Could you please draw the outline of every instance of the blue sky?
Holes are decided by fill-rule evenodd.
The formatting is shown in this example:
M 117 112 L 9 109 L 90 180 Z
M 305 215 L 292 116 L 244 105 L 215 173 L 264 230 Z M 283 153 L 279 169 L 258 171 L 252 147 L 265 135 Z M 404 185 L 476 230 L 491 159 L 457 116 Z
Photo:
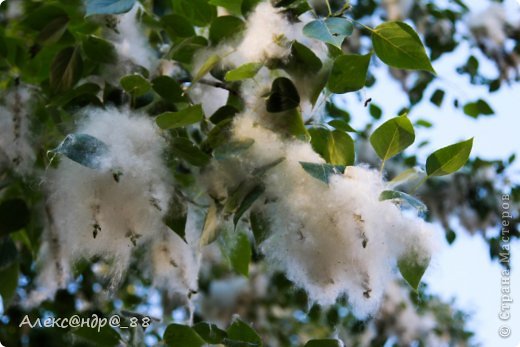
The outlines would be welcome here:
M 499 92 L 490 94 L 486 88 L 474 87 L 468 88 L 468 78 L 455 73 L 455 68 L 465 63 L 470 52 L 480 59 L 482 72 L 493 77 L 496 73 L 493 64 L 481 56 L 480 52 L 463 42 L 454 54 L 449 54 L 433 64 L 440 78 L 429 87 L 425 94 L 425 101 L 409 115 L 412 119 L 426 119 L 434 124 L 434 128 L 418 131 L 416 144 L 427 138 L 431 144 L 420 149 L 414 147 L 409 150 L 418 153 L 423 162 L 428 154 L 435 149 L 475 136 L 472 155 L 487 159 L 504 159 L 515 153 L 520 157 L 520 84 L 504 85 Z M 499 338 L 498 331 L 501 324 L 498 315 L 500 304 L 500 281 L 501 269 L 499 265 L 490 261 L 488 246 L 479 235 L 474 236 L 461 232 L 452 246 L 444 245 L 442 252 L 435 258 L 425 276 L 425 280 L 432 291 L 448 301 L 455 297 L 457 306 L 474 315 L 468 326 L 477 333 L 476 340 L 486 347 L 520 347 L 520 275 L 517 271 L 512 273 L 512 295 L 516 301 L 513 307 L 511 320 L 507 323 L 512 329 L 512 336 L 507 339 Z M 366 92 L 366 97 L 371 97 L 384 111 L 382 121 L 395 116 L 402 107 L 407 105 L 407 96 L 402 92 L 399 84 L 387 76 L 386 68 L 382 67 L 378 72 L 378 84 Z M 462 104 L 482 98 L 489 102 L 496 114 L 490 117 L 482 117 L 476 120 L 464 115 L 461 111 L 453 108 L 452 98 L 458 98 Z M 367 111 L 359 100 L 359 96 L 350 95 L 345 97 L 353 117 L 353 126 L 360 128 L 365 124 L 368 118 Z M 444 104 L 440 109 L 430 104 L 427 100 L 437 86 L 447 91 Z M 513 271 L 520 268 L 520 241 L 512 245 L 512 265 Z M 516 0 L 505 0 L 509 14 L 520 17 L 520 7 Z M 485 0 L 465 1 L 474 11 L 484 10 L 489 2 Z M 511 172 L 516 180 L 520 180 L 520 159 L 519 157 Z

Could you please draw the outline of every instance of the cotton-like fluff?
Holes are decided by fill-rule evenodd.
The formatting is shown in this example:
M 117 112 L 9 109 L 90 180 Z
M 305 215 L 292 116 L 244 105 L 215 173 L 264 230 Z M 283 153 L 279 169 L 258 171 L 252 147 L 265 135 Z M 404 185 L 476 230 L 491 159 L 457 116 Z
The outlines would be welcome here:
M 93 136 L 107 145 L 109 151 L 99 162 L 99 171 L 81 165 L 63 157 L 57 169 L 49 169 L 47 180 L 47 189 L 49 193 L 46 203 L 50 221 L 47 236 L 48 248 L 55 250 L 42 256 L 42 261 L 52 267 L 59 262 L 67 264 L 81 258 L 100 256 L 111 264 L 112 272 L 111 276 L 113 285 L 117 284 L 128 265 L 132 251 L 137 247 L 152 239 L 162 237 L 165 227 L 162 220 L 168 207 L 171 196 L 171 179 L 162 157 L 167 142 L 160 135 L 152 119 L 142 114 L 134 114 L 129 111 L 90 109 L 84 112 L 84 118 L 75 133 Z M 55 276 L 66 279 L 68 274 L 59 272 Z M 58 251 L 61 259 L 51 259 Z
M 156 54 L 152 49 L 141 25 L 138 20 L 138 13 L 141 7 L 140 5 L 135 5 L 132 10 L 124 14 L 117 16 L 118 22 L 116 27 L 117 33 L 110 36 L 116 48 L 117 52 L 122 59 L 144 67 L 150 71 L 154 69 L 157 62 Z
M 17 87 L 5 94 L 4 101 L 4 105 L 0 105 L 0 160 L 5 160 L 2 166 L 10 168 L 15 172 L 24 175 L 28 173 L 32 168 L 34 164 L 36 156 L 33 146 L 31 143 L 30 124 L 29 113 L 30 115 L 31 96 L 30 91 L 23 87 Z
M 488 7 L 484 12 L 474 13 L 469 16 L 468 21 L 469 28 L 478 41 L 483 42 L 489 48 L 501 47 L 507 38 L 505 28 L 507 21 L 507 16 L 504 7 L 498 4 L 495 4 Z
M 177 293 L 189 297 L 198 290 L 198 277 L 201 259 L 200 252 L 198 252 L 198 241 L 202 227 L 202 221 L 200 211 L 189 205 L 187 213 L 187 220 L 185 228 L 185 241 L 178 235 L 171 230 L 165 228 L 153 241 L 150 255 L 153 269 L 153 278 L 155 287 L 164 289 L 171 295 Z
M 397 260 L 404 255 L 416 253 L 422 256 L 417 262 L 426 263 L 434 251 L 435 243 L 433 227 L 417 217 L 404 215 L 396 205 L 389 201 L 379 201 L 379 195 L 384 189 L 384 183 L 379 173 L 363 167 L 348 167 L 343 175 L 331 175 L 329 186 L 309 175 L 302 167 L 300 162 L 325 163 L 308 143 L 292 140 L 283 140 L 276 134 L 259 125 L 254 115 L 244 115 L 235 121 L 234 135 L 237 140 L 254 139 L 254 143 L 241 160 L 243 165 L 251 170 L 265 165 L 279 158 L 286 158 L 283 162 L 268 171 L 264 177 L 267 204 L 258 203 L 256 207 L 264 210 L 269 218 L 272 235 L 260 245 L 269 262 L 284 270 L 288 278 L 307 291 L 311 300 L 323 305 L 332 305 L 339 296 L 347 295 L 354 312 L 360 318 L 376 313 L 387 284 L 394 277 Z
M 383 0 L 383 5 L 386 10 L 388 19 L 391 21 L 400 20 L 406 19 L 411 11 L 414 5 L 414 0 Z

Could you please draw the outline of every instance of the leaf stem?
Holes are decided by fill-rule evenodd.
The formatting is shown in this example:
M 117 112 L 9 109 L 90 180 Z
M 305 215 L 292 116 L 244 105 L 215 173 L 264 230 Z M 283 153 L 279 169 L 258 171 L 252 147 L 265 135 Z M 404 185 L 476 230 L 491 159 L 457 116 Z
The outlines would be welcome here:
M 430 176 L 426 175 L 425 175 L 417 185 L 411 190 L 410 195 L 416 194 L 415 193 L 420 186 L 423 185 Z
M 329 0 L 325 0 L 327 7 L 328 11 L 328 15 L 329 17 L 332 16 L 332 10 L 330 5 Z

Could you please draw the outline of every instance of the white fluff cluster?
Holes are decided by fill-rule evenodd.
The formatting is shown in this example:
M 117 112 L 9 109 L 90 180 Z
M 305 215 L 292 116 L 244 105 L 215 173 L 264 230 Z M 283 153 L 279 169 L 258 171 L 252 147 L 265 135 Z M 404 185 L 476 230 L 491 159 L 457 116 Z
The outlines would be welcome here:
M 156 283 L 172 291 L 183 292 L 196 289 L 196 281 L 181 272 L 197 273 L 194 257 L 189 246 L 163 224 L 162 219 L 168 208 L 172 192 L 171 178 L 162 156 L 166 146 L 166 140 L 162 138 L 152 119 L 144 115 L 111 109 L 88 109 L 76 132 L 93 136 L 107 145 L 108 153 L 100 162 L 100 170 L 89 169 L 64 157 L 56 170 L 49 170 L 47 181 L 49 195 L 46 202 L 49 218 L 48 238 L 41 257 L 47 268 L 43 270 L 40 281 L 42 287 L 51 288 L 44 296 L 53 295 L 53 290 L 67 282 L 69 264 L 81 258 L 100 257 L 110 263 L 112 284 L 117 284 L 129 264 L 132 253 L 139 246 L 151 243 L 153 263 Z
M 388 20 L 393 21 L 406 19 L 410 13 L 414 5 L 414 0 L 383 0 L 383 5 L 386 9 Z
M 36 156 L 31 140 L 30 128 L 29 109 L 31 102 L 31 94 L 25 87 L 16 87 L 4 95 L 4 105 L 0 105 L 0 166 L 4 166 L 10 168 L 16 172 L 23 175 L 29 173 L 33 166 Z
M 343 175 L 333 175 L 328 186 L 323 182 L 309 175 L 302 167 L 300 162 L 324 163 L 323 159 L 313 151 L 309 143 L 293 140 L 283 140 L 275 133 L 261 126 L 256 114 L 245 114 L 235 119 L 233 135 L 236 140 L 254 139 L 254 144 L 240 159 L 240 169 L 227 170 L 224 166 L 230 167 L 229 163 L 217 164 L 215 172 L 222 173 L 214 187 L 229 186 L 232 179 L 242 180 L 242 172 L 250 172 L 279 158 L 286 158 L 283 162 L 268 171 L 263 179 L 266 187 L 266 205 L 262 201 L 256 204 L 256 208 L 262 209 L 269 218 L 272 235 L 260 245 L 269 262 L 285 271 L 288 278 L 307 291 L 311 300 L 323 305 L 333 304 L 339 296 L 347 295 L 355 314 L 360 317 L 365 317 L 374 313 L 378 308 L 388 282 L 394 277 L 397 259 L 412 252 L 421 255 L 417 262 L 427 262 L 434 251 L 436 242 L 433 227 L 414 215 L 405 215 L 391 201 L 379 201 L 379 195 L 386 188 L 379 173 L 363 167 L 348 167 Z M 222 190 L 219 194 L 227 194 Z
M 468 25 L 471 31 L 478 41 L 482 41 L 486 46 L 497 47 L 501 47 L 507 38 L 505 30 L 507 22 L 507 16 L 504 7 L 498 4 L 492 4 L 485 11 L 471 14 L 468 19 Z
M 129 61 L 137 65 L 144 67 L 150 71 L 155 68 L 156 62 L 156 55 L 152 49 L 145 34 L 145 32 L 138 20 L 138 15 L 142 5 L 135 5 L 132 10 L 124 14 L 117 16 L 118 21 L 117 26 L 117 34 L 112 35 L 112 40 L 120 57 L 124 60 Z

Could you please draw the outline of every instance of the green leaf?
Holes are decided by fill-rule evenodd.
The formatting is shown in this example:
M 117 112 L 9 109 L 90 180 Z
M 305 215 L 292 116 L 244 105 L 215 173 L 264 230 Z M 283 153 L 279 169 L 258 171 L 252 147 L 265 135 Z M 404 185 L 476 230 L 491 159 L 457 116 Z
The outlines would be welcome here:
M 103 39 L 91 35 L 86 38 L 83 42 L 83 49 L 87 57 L 93 61 L 100 63 L 109 64 L 116 63 L 118 59 L 116 50 L 113 44 Z
M 131 10 L 137 0 L 86 0 L 86 16 L 98 14 L 118 14 L 125 13 Z
M 236 140 L 226 143 L 216 148 L 213 153 L 214 158 L 218 160 L 225 160 L 231 157 L 237 156 L 241 154 L 248 149 L 256 142 L 252 139 L 239 140 L 241 141 Z
M 29 223 L 30 213 L 29 209 L 26 204 L 24 200 L 18 199 L 11 199 L 0 202 L 0 237 L 4 236 L 8 234 L 19 230 L 23 228 Z
M 306 343 L 304 347 L 342 347 L 343 345 L 339 340 L 335 339 L 318 339 L 314 340 L 311 340 Z
M 356 91 L 361 89 L 365 86 L 371 55 L 371 53 L 366 55 L 358 55 L 354 54 L 348 55 L 342 55 L 335 60 L 329 78 L 327 87 L 331 92 L 339 94 Z
M 436 74 L 427 55 L 423 45 L 419 37 L 412 27 L 402 22 L 394 21 L 392 22 L 386 22 L 376 27 L 372 32 L 372 41 L 375 52 L 380 59 L 386 64 L 396 68 L 416 70 L 423 70 Z
M 19 265 L 17 261 L 7 268 L 0 271 L 0 278 L 2 279 L 0 282 L 0 295 L 2 298 L 3 303 L 3 307 L 6 308 L 9 304 L 13 298 L 16 292 L 18 286 L 19 270 Z
M 329 179 L 331 175 L 338 174 L 343 174 L 345 170 L 345 166 L 336 166 L 328 164 L 320 164 L 305 162 L 300 162 L 302 167 L 308 174 L 317 179 L 327 184 L 329 183 Z
M 228 233 L 224 235 L 226 236 L 225 242 L 226 244 L 224 247 L 232 267 L 237 273 L 247 277 L 249 273 L 249 265 L 251 260 L 252 254 L 251 245 L 249 241 L 248 236 L 244 232 L 232 233 Z
M 208 25 L 217 15 L 216 7 L 209 4 L 207 0 L 172 0 L 173 13 L 186 17 L 190 22 L 197 26 L 202 27 Z
M 121 337 L 117 331 L 113 327 L 109 326 L 104 326 L 99 329 L 99 332 L 97 327 L 91 327 L 83 326 L 75 330 L 72 330 L 72 333 L 77 336 L 81 337 L 81 339 L 85 340 L 97 346 L 110 347 L 115 346 L 119 346 L 121 342 Z
M 281 157 L 277 159 L 260 167 L 254 169 L 252 173 L 252 176 L 256 177 L 260 177 L 264 175 L 265 173 L 278 165 L 284 161 L 285 161 L 285 158 Z
M 257 245 L 261 244 L 265 240 L 269 237 L 270 227 L 268 216 L 261 210 L 253 209 L 250 213 L 250 223 L 253 234 Z
M 235 69 L 231 70 L 227 72 L 224 78 L 225 80 L 230 82 L 239 81 L 247 79 L 253 78 L 264 65 L 261 63 L 247 63 Z
M 19 254 L 16 246 L 11 237 L 0 237 L 0 271 L 2 271 L 9 267 L 14 263 L 18 261 Z
M 165 100 L 172 103 L 181 102 L 185 102 L 187 98 L 183 95 L 184 93 L 180 85 L 177 81 L 172 78 L 168 76 L 159 76 L 152 81 L 152 87 L 154 91 L 158 94 Z
M 339 119 L 335 119 L 329 122 L 328 123 L 328 124 L 338 130 L 346 132 L 352 132 L 357 133 L 357 130 L 356 130 L 349 125 L 346 121 Z
M 442 104 L 445 96 L 445 92 L 443 90 L 439 89 L 437 89 L 432 95 L 430 99 L 431 103 L 432 103 L 438 107 L 440 107 Z
M 243 215 L 265 191 L 265 186 L 262 184 L 258 184 L 253 187 L 247 194 L 242 201 L 236 212 L 235 212 L 233 220 L 235 229 L 240 219 Z
M 229 105 L 225 105 L 221 107 L 208 119 L 214 124 L 218 124 L 223 121 L 226 120 L 234 118 L 234 117 L 239 111 L 234 107 Z
M 59 16 L 49 21 L 47 25 L 41 30 L 36 40 L 39 44 L 51 44 L 55 43 L 60 40 L 67 28 L 69 21 L 69 17 L 65 15 L 63 16 Z
M 164 341 L 168 347 L 201 347 L 205 345 L 205 342 L 191 327 L 179 324 L 170 324 L 166 329 L 163 336 Z
M 232 16 L 219 16 L 212 21 L 210 28 L 209 34 L 209 38 L 212 44 L 216 45 L 223 40 L 228 39 L 240 33 L 245 27 L 245 23 L 240 19 L 236 17 Z
M 241 15 L 242 11 L 241 12 L 242 4 L 242 0 L 209 0 L 209 4 L 222 7 L 226 9 L 230 12 L 235 15 Z
M 197 73 L 195 75 L 193 79 L 192 83 L 196 83 L 197 82 L 201 79 L 208 73 L 220 62 L 221 58 L 221 57 L 215 54 L 209 57 L 199 69 Z
M 319 19 L 306 24 L 303 29 L 303 33 L 308 37 L 322 41 L 338 47 L 340 47 L 345 37 L 351 35 L 353 31 L 353 25 L 347 19 L 332 17 L 325 20 Z
M 78 48 L 68 47 L 60 51 L 52 61 L 50 75 L 50 88 L 56 93 L 67 91 L 73 87 L 78 82 L 82 75 L 83 67 L 83 61 Z
M 179 38 L 188 38 L 192 37 L 196 35 L 194 28 L 190 22 L 184 17 L 176 14 L 170 14 L 162 17 L 160 21 L 163 26 L 165 31 L 173 41 Z
M 380 107 L 373 103 L 371 103 L 369 107 L 369 112 L 371 116 L 372 117 L 377 120 L 379 120 L 382 116 L 382 110 Z
M 298 107 L 300 103 L 300 97 L 296 88 L 291 80 L 287 78 L 283 77 L 279 77 L 273 81 L 271 92 L 267 101 L 266 104 L 267 111 L 273 113 L 281 112 L 286 111 Z
M 212 202 L 209 208 L 205 218 L 203 229 L 199 242 L 199 244 L 201 247 L 209 244 L 215 241 L 218 237 L 222 231 L 220 224 L 220 212 L 216 204 Z
M 130 94 L 134 96 L 141 96 L 147 93 L 152 87 L 149 81 L 142 76 L 138 74 L 129 75 L 121 78 L 120 83 L 124 90 Z
M 211 157 L 194 145 L 188 138 L 177 137 L 172 140 L 171 152 L 176 156 L 184 160 L 190 164 L 198 167 L 202 167 L 208 164 L 211 159 Z
M 406 281 L 411 287 L 416 292 L 423 276 L 429 264 L 430 258 L 425 261 L 421 261 L 419 257 L 415 252 L 411 254 L 402 258 L 398 261 L 398 267 L 401 274 Z
M 316 56 L 314 52 L 306 46 L 302 44 L 297 41 L 293 41 L 291 47 L 291 54 L 288 65 L 288 70 L 290 70 L 297 74 L 314 74 L 320 71 L 323 65 L 320 59 Z
M 70 159 L 86 167 L 97 170 L 101 168 L 102 160 L 109 152 L 108 146 L 103 142 L 92 136 L 87 134 L 69 134 L 56 149 L 49 152 L 64 155 Z
M 287 111 L 276 113 L 270 114 L 268 117 L 270 124 L 271 129 L 285 136 L 290 137 L 295 137 L 303 141 L 307 141 L 311 138 L 305 126 L 302 116 L 300 112 L 296 107 Z
M 186 64 L 191 64 L 194 54 L 200 49 L 206 47 L 208 43 L 207 39 L 201 36 L 195 36 L 186 38 L 174 46 L 170 51 L 168 55 L 172 59 L 179 62 Z
M 260 337 L 253 328 L 252 328 L 247 324 L 240 319 L 236 318 L 227 330 L 229 340 L 247 343 L 245 346 L 256 347 L 262 347 L 262 341 Z
M 387 183 L 387 187 L 395 187 L 409 182 L 412 180 L 419 178 L 420 174 L 420 171 L 416 168 L 410 168 L 402 172 Z
M 391 119 L 383 124 L 378 128 L 374 132 L 370 137 L 370 141 L 378 156 L 384 161 L 398 154 L 411 145 L 415 139 L 415 135 L 412 123 L 410 121 L 406 116 L 400 116 Z
M 207 342 L 211 344 L 220 344 L 227 335 L 227 332 L 221 329 L 216 325 L 211 323 L 205 322 L 199 322 L 192 327 L 198 334 L 200 336 Z
M 331 131 L 321 128 L 317 129 L 310 129 L 309 132 L 311 135 L 311 142 L 313 149 L 325 159 L 328 164 L 349 166 L 354 164 L 355 159 L 354 140 L 345 132 L 337 130 Z
M 481 99 L 480 99 L 475 102 L 467 103 L 464 107 L 463 109 L 465 114 L 469 116 L 474 118 L 478 118 L 481 115 L 489 116 L 494 114 L 494 110 L 491 108 L 487 102 Z
M 395 201 L 401 203 L 403 202 L 408 204 L 422 213 L 427 211 L 427 206 L 419 200 L 414 197 L 407 194 L 403 192 L 390 190 L 386 190 L 380 193 L 379 201 L 390 200 Z
M 427 159 L 426 164 L 426 171 L 429 177 L 434 176 L 441 176 L 450 174 L 460 169 L 468 160 L 473 144 L 473 138 L 472 138 L 465 141 L 454 144 L 440 149 L 431 154 Z
M 157 125 L 162 129 L 172 129 L 182 127 L 193 124 L 199 122 L 204 118 L 204 114 L 201 105 L 194 105 L 177 112 L 167 112 L 157 116 L 156 121 Z

